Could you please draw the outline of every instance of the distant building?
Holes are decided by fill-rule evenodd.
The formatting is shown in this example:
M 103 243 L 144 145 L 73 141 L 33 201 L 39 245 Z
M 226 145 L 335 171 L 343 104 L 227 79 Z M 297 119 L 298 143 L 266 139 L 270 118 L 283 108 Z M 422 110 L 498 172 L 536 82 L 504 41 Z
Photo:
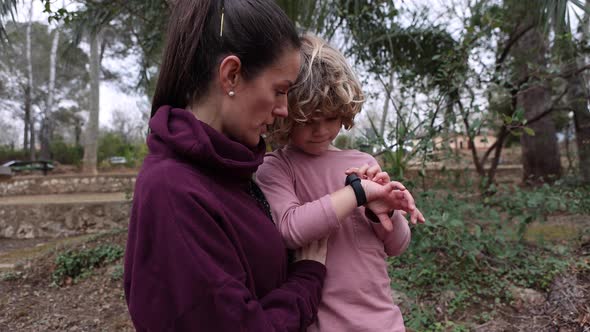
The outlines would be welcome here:
M 440 136 L 433 137 L 433 141 L 435 149 L 439 149 L 446 145 L 454 150 L 468 150 L 471 148 L 468 136 L 463 134 L 455 134 L 446 139 Z M 475 149 L 480 150 L 485 150 L 492 146 L 496 142 L 496 138 L 491 132 L 478 134 L 474 137 L 473 144 L 475 145 Z

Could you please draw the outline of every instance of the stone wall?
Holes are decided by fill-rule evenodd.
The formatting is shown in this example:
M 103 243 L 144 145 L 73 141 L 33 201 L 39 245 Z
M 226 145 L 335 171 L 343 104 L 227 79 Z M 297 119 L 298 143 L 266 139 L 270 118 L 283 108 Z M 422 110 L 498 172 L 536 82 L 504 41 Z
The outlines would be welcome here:
M 15 177 L 7 180 L 0 181 L 0 197 L 10 196 L 33 195 L 69 194 L 74 193 L 91 193 L 132 192 L 134 187 L 136 174 L 112 174 L 93 176 L 76 175 L 34 176 Z
M 92 233 L 124 227 L 128 224 L 131 201 L 124 201 L 114 202 L 109 202 L 46 204 L 26 204 L 0 205 L 0 237 L 15 238 L 58 237 Z

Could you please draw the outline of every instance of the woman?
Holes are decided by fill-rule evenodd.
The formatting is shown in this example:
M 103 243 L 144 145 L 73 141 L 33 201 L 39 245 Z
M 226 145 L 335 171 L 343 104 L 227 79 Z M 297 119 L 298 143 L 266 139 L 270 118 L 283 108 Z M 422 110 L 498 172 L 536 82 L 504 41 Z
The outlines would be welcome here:
M 153 102 L 148 142 L 149 152 L 136 181 L 125 260 L 124 288 L 130 314 L 137 331 L 302 331 L 314 321 L 325 275 L 326 240 L 321 240 L 297 251 L 294 264 L 288 264 L 285 246 L 271 218 L 268 204 L 251 178 L 263 159 L 266 144 L 260 137 L 275 118 L 287 116 L 287 92 L 297 77 L 300 65 L 300 42 L 293 25 L 273 0 L 178 0 L 172 10 L 163 58 Z M 366 193 L 367 201 L 388 194 L 384 186 Z M 354 192 L 350 188 L 345 199 L 355 200 Z

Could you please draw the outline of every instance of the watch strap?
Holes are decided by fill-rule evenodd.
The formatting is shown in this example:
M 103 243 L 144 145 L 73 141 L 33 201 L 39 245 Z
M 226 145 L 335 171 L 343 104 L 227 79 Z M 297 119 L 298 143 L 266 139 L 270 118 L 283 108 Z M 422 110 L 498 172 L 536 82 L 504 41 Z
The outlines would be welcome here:
M 361 180 L 355 173 L 348 175 L 346 178 L 345 185 L 350 185 L 352 188 L 355 194 L 357 202 L 357 206 L 361 206 L 367 203 L 367 199 L 365 193 L 365 192 L 361 184 Z

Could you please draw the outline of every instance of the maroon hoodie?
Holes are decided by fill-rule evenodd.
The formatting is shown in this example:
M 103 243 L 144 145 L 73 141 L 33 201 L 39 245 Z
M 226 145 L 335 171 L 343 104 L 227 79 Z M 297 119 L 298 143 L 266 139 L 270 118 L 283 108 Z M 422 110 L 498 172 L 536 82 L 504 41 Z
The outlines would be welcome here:
M 300 261 L 288 267 L 285 247 L 276 228 L 257 201 L 248 194 L 248 184 L 251 176 L 264 159 L 264 141 L 256 149 L 250 149 L 230 139 L 198 120 L 186 110 L 161 107 L 150 122 L 151 133 L 147 140 L 150 153 L 145 160 L 136 181 L 125 259 L 124 289 L 129 310 L 136 329 L 142 331 L 304 331 L 315 319 L 325 273 L 325 266 L 315 261 Z

